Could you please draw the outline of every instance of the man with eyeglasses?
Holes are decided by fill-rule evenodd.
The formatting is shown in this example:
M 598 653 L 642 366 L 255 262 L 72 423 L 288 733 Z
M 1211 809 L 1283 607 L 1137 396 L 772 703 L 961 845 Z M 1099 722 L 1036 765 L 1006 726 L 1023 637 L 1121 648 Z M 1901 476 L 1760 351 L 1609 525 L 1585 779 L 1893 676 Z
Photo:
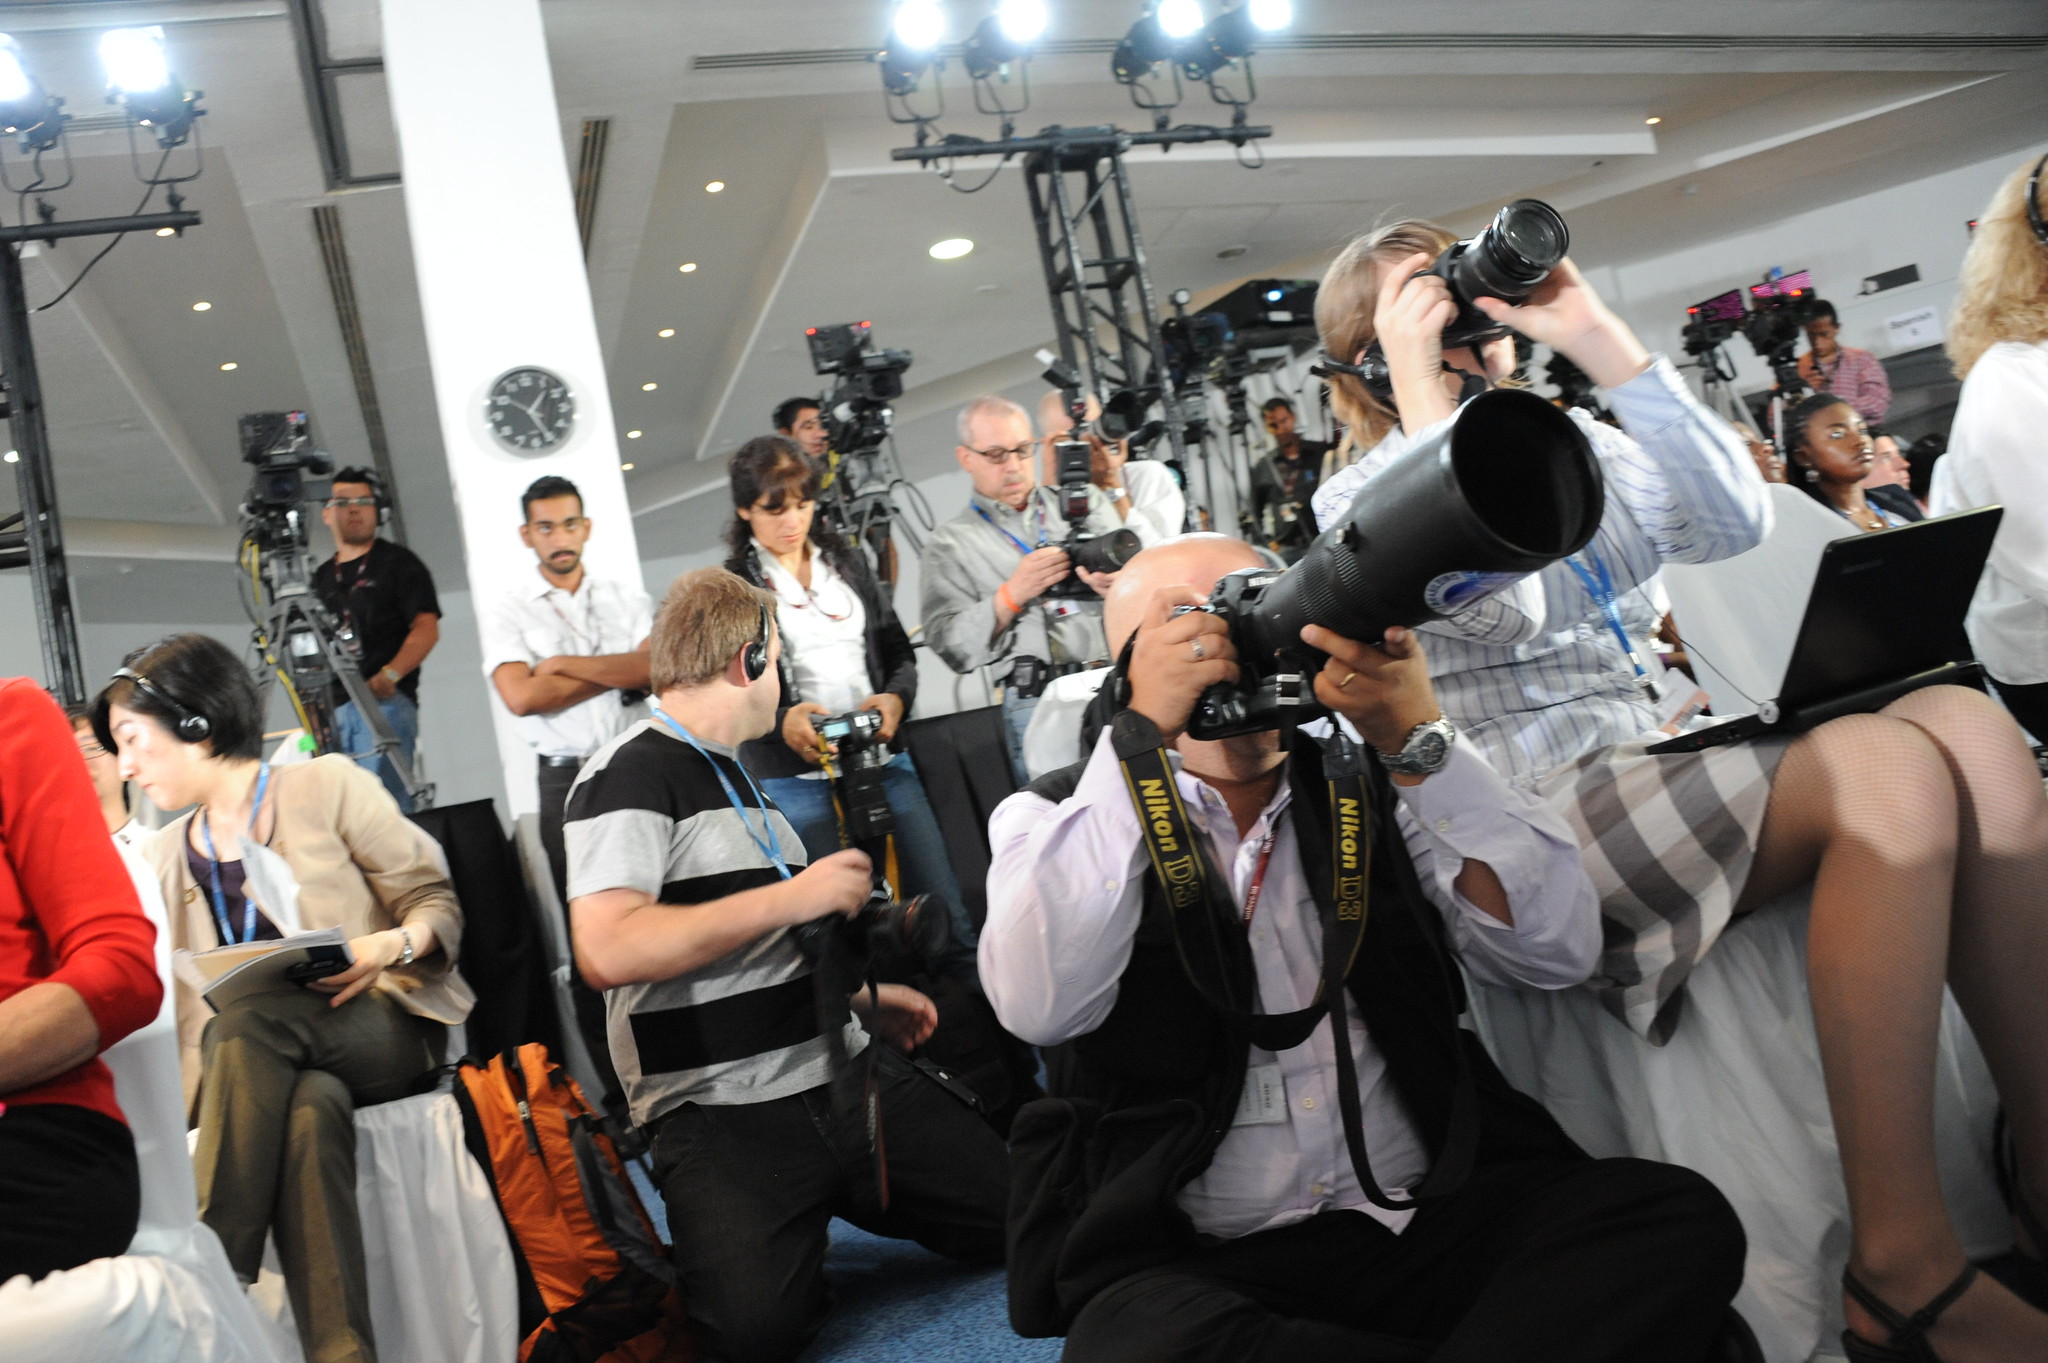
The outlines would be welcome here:
M 387 503 L 371 471 L 354 466 L 337 471 L 321 517 L 333 536 L 337 552 L 314 572 L 314 590 L 338 622 L 352 630 L 359 644 L 361 676 L 376 699 L 409 767 L 413 762 L 418 730 L 418 668 L 438 642 L 440 610 L 428 565 L 407 548 L 378 536 Z M 359 764 L 377 774 L 404 812 L 412 812 L 412 800 L 389 763 L 377 751 L 369 720 L 337 685 L 334 698 L 338 742 Z
M 1003 685 L 1002 703 L 1012 761 L 1021 782 L 1026 777 L 1021 740 L 1046 685 L 1055 677 L 1107 662 L 1101 599 L 1115 578 L 1073 566 L 1061 546 L 1070 534 L 1055 494 L 1038 483 L 1032 422 L 1022 407 L 996 394 L 972 400 L 959 414 L 956 458 L 974 487 L 966 510 L 933 532 L 921 564 L 922 629 L 925 642 L 958 673 L 988 666 Z M 1123 527 L 1106 499 L 1091 498 L 1091 511 L 1079 532 L 1092 538 Z M 1071 575 L 1093 590 L 1081 597 L 1046 594 Z
M 523 491 L 520 539 L 537 555 L 537 574 L 506 593 L 482 619 L 484 670 L 536 756 L 540 834 L 565 918 L 567 913 L 564 813 L 568 795 L 585 760 L 642 718 L 649 677 L 649 643 L 654 603 L 640 584 L 601 579 L 585 570 L 582 555 L 593 530 L 575 483 L 558 476 L 543 476 Z M 580 1032 L 604 1088 L 603 1103 L 623 1134 L 630 1130 L 623 1093 L 609 1057 L 602 997 L 571 970 L 568 981 Z

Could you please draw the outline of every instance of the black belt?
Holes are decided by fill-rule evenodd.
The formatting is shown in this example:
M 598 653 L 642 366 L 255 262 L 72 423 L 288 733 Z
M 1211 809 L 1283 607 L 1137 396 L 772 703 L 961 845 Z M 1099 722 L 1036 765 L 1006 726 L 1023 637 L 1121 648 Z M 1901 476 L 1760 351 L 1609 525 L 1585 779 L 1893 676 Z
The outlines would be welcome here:
M 580 756 L 566 756 L 538 755 L 538 766 L 545 768 L 559 768 L 579 769 L 588 759 Z

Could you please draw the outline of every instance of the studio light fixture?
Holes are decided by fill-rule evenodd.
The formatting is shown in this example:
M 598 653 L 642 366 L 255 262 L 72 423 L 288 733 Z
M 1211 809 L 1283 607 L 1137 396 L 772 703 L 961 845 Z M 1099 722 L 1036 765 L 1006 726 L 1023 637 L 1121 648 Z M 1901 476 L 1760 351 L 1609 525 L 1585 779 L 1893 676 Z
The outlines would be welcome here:
M 1183 46 L 1180 57 L 1180 67 L 1191 80 L 1209 81 L 1218 70 L 1252 56 L 1261 36 L 1286 28 L 1292 20 L 1292 0 L 1253 0 L 1219 14 Z
M 1199 0 L 1160 0 L 1155 13 L 1161 29 L 1168 38 L 1179 40 L 1193 36 L 1204 24 Z
M 1032 45 L 1043 35 L 1049 20 L 1043 0 L 1002 0 L 997 9 L 978 25 L 962 47 L 962 63 L 971 79 L 982 81 L 1007 74 L 1010 64 L 1028 59 Z
M 964 238 L 948 238 L 935 243 L 930 247 L 928 253 L 932 258 L 940 260 L 951 260 L 961 258 L 972 252 L 974 245 L 972 240 Z
M 1003 34 L 1013 42 L 1026 46 L 1033 44 L 1042 36 L 1049 23 L 1049 14 L 1044 0 L 999 0 L 995 15 Z
M 924 74 L 933 65 L 946 30 L 946 18 L 942 6 L 935 0 L 901 0 L 893 13 L 887 45 L 875 58 L 881 71 L 885 92 L 900 97 L 915 93 Z
M 49 96 L 29 72 L 24 54 L 15 39 L 0 33 L 0 130 L 18 135 L 23 153 L 46 151 L 57 144 L 67 117 L 59 112 L 63 101 Z
M 194 119 L 202 113 L 196 102 L 202 92 L 186 90 L 169 69 L 162 26 L 112 29 L 102 36 L 98 52 L 110 86 L 109 101 L 121 106 L 138 126 L 150 128 L 159 145 L 167 150 L 183 143 L 190 136 Z

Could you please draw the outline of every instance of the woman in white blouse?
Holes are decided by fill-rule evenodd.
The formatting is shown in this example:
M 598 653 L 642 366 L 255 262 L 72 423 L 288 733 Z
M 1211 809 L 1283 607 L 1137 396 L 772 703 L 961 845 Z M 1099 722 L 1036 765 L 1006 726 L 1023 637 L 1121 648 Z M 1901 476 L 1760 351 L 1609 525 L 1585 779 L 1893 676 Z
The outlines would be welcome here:
M 879 739 L 892 747 L 917 693 L 916 653 L 882 588 L 858 550 L 816 516 L 822 474 L 795 443 L 781 436 L 751 439 L 734 455 L 729 470 L 735 517 L 728 529 L 728 570 L 775 594 L 783 693 L 776 732 L 742 746 L 740 758 L 796 829 L 813 861 L 842 847 L 840 822 L 823 766 L 818 719 L 868 710 L 880 716 Z M 974 935 L 935 815 L 909 752 L 896 750 L 882 768 L 901 876 L 899 894 L 932 894 L 945 902 L 954 931 L 947 965 L 965 980 L 974 980 Z
M 1979 220 L 1962 268 L 1960 297 L 1948 330 L 1947 352 L 1963 385 L 1946 455 L 1934 468 L 1930 502 L 1935 514 L 1997 503 L 2005 513 L 1968 619 L 1969 637 L 2006 706 L 2039 743 L 2048 743 L 2048 447 L 2042 434 L 2048 430 L 2048 156 L 2019 167 L 2006 179 Z

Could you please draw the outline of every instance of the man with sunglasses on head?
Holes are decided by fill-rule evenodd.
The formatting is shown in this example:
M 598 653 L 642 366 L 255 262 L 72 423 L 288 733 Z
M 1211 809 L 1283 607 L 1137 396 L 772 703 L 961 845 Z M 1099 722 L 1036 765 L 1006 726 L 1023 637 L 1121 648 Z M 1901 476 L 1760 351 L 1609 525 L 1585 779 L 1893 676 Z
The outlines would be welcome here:
M 1072 564 L 1062 546 L 1071 533 L 1055 492 L 1038 484 L 1032 421 L 1023 408 L 999 395 L 984 395 L 968 403 L 959 414 L 956 456 L 974 488 L 965 511 L 936 529 L 924 552 L 920 579 L 924 641 L 958 673 L 988 667 L 1003 686 L 1002 704 L 1011 759 L 1020 781 L 1025 779 L 1022 738 L 1047 683 L 1055 677 L 1108 662 L 1100 598 L 1113 585 L 1115 574 L 1096 574 Z M 1107 500 L 1091 497 L 1091 510 L 1079 533 L 1091 538 L 1123 527 Z M 1083 597 L 1047 593 L 1073 576 L 1091 589 Z
M 427 565 L 407 548 L 378 535 L 388 504 L 370 470 L 351 466 L 336 473 L 321 517 L 335 539 L 336 554 L 316 569 L 313 588 L 336 620 L 353 632 L 359 644 L 361 677 L 377 701 L 409 767 L 413 763 L 418 729 L 418 668 L 438 642 L 440 613 L 434 584 Z M 368 719 L 337 685 L 336 721 L 341 748 L 379 777 L 405 813 L 413 810 L 411 797 L 388 762 L 377 751 Z
M 564 813 L 569 791 L 587 759 L 646 714 L 641 701 L 648 686 L 653 603 L 641 584 L 600 578 L 586 571 L 582 555 L 593 530 L 575 483 L 558 476 L 543 476 L 523 491 L 520 539 L 538 558 L 536 575 L 514 585 L 482 619 L 484 670 L 537 757 L 538 814 L 558 898 L 567 913 Z M 610 1064 L 602 998 L 573 970 L 568 981 L 581 1033 L 604 1085 L 604 1106 L 624 1127 L 624 1096 Z

